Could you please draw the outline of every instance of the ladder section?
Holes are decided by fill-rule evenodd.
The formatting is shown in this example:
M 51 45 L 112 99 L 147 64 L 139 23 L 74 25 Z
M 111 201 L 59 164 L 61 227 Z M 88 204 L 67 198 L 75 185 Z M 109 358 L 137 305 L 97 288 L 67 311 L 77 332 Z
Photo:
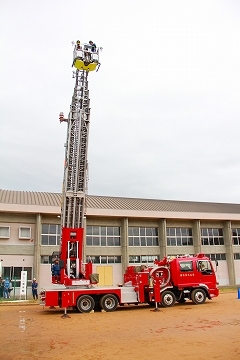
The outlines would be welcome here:
M 88 85 L 88 72 L 86 71 L 77 70 L 74 74 L 75 78 L 75 84 L 69 115 L 67 120 L 68 124 L 66 148 L 65 153 L 65 161 L 63 187 L 62 220 L 62 227 L 71 228 L 84 228 L 85 201 L 85 197 L 87 185 L 87 154 L 90 112 L 90 103 Z

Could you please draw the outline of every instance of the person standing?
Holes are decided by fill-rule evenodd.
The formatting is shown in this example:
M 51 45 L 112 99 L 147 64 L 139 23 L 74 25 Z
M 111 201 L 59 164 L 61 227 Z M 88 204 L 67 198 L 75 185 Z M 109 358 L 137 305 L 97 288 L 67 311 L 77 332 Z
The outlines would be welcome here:
M 0 277 L 0 298 L 3 298 L 3 293 L 4 283 L 4 279 L 3 281 L 2 277 Z
M 13 289 L 12 282 L 11 278 L 9 281 L 9 286 L 8 290 L 9 298 L 11 298 L 11 292 Z
M 37 300 L 38 298 L 38 293 L 37 288 L 38 290 L 38 284 L 36 278 L 34 278 L 32 282 L 32 295 L 34 300 Z
M 96 44 L 92 42 L 94 41 L 90 40 L 89 43 L 91 47 L 91 50 L 92 52 L 96 52 Z
M 54 264 L 53 262 L 51 270 L 52 272 L 52 279 L 53 277 L 52 281 L 56 283 L 58 283 L 60 275 L 60 267 L 58 258 L 57 257 L 54 261 Z
M 9 278 L 6 278 L 4 282 L 3 293 L 3 297 L 5 298 L 9 298 L 10 296 L 9 290 L 10 288 L 10 283 Z

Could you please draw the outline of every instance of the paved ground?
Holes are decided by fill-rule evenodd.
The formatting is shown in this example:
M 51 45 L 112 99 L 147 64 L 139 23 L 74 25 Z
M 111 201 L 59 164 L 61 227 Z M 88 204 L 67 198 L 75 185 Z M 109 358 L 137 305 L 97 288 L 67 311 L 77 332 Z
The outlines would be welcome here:
M 103 360 L 148 360 L 152 359 L 167 360 L 192 359 L 196 360 L 209 359 L 240 360 L 240 299 L 237 299 L 237 291 L 221 293 L 219 297 L 202 305 L 193 305 L 190 301 L 182 305 L 177 304 L 171 308 L 161 308 L 159 312 L 154 312 L 147 306 L 126 306 L 112 313 L 104 313 L 98 312 L 87 314 L 80 314 L 76 312 L 69 312 L 70 318 L 65 319 L 61 317 L 63 311 L 58 309 L 54 310 L 44 309 L 37 304 L 29 305 L 24 304 L 0 305 L 0 339 L 1 343 L 0 350 L 0 360 L 53 359 L 60 360 L 64 359 Z

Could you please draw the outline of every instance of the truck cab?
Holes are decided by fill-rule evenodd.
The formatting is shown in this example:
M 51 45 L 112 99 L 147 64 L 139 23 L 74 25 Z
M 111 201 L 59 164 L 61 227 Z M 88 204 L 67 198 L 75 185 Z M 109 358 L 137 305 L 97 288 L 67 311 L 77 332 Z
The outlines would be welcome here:
M 194 289 L 203 289 L 206 295 L 209 299 L 218 296 L 219 291 L 217 287 L 216 275 L 211 261 L 206 257 L 202 254 L 198 254 L 195 256 L 189 256 L 172 259 L 169 264 L 170 268 L 171 280 L 172 285 L 179 290 L 184 289 L 185 294 L 189 294 L 194 302 L 194 297 L 195 296 L 191 295 Z

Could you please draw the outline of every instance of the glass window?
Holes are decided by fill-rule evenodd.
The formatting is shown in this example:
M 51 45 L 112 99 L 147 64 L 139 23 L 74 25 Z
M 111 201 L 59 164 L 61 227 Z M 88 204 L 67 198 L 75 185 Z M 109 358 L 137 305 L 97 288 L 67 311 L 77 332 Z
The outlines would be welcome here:
M 41 256 L 41 264 L 51 264 L 52 262 L 52 256 L 46 256 L 48 255 L 44 256 Z
M 97 264 L 106 264 L 121 263 L 121 256 L 109 255 L 102 255 L 100 256 L 90 255 L 86 257 L 88 261 L 92 261 L 92 263 Z
M 30 239 L 31 237 L 31 227 L 19 227 L 19 239 Z
M 7 277 L 9 278 L 13 281 L 14 285 L 12 286 L 20 287 L 21 271 L 27 271 L 27 285 L 30 286 L 31 286 L 32 276 L 32 267 L 3 267 L 2 272 L 2 278 L 6 278 Z
M 114 263 L 114 256 L 108 256 L 108 263 Z
M 193 271 L 193 265 L 192 261 L 180 261 L 179 266 L 180 264 L 180 271 Z
M 114 246 L 114 238 L 109 236 L 107 239 L 107 246 Z
M 100 230 L 99 226 L 92 226 L 92 235 L 99 235 L 99 230 Z
M 233 245 L 240 245 L 240 228 L 233 228 L 232 231 L 232 241 Z
M 129 235 L 128 240 L 129 246 L 158 246 L 158 230 L 157 228 L 139 227 L 129 227 L 128 232 Z M 134 237 L 131 236 L 133 235 Z
M 8 226 L 0 226 L 0 238 L 9 238 L 10 236 L 10 227 Z
M 129 263 L 140 263 L 140 256 L 136 256 L 130 255 L 129 258 Z
M 107 233 L 107 229 L 108 228 L 104 227 L 99 228 L 101 229 L 101 235 L 106 235 Z
M 144 255 L 138 256 L 134 255 L 130 255 L 129 258 L 129 264 L 133 264 L 131 263 L 138 264 L 143 264 L 141 263 L 147 264 L 145 263 L 150 264 L 154 263 L 155 260 L 159 260 L 160 256 L 158 255 Z
M 202 245 L 224 245 L 223 232 L 224 231 L 220 228 L 202 228 L 201 231 L 201 239 Z
M 217 254 L 211 253 L 213 254 L 206 254 L 206 257 L 210 258 L 212 261 L 219 260 L 226 260 L 226 255 L 225 253 L 221 253 Z
M 105 236 L 101 236 L 101 246 L 107 246 L 107 237 Z
M 113 236 L 113 227 L 107 227 L 107 235 L 109 236 Z
M 101 256 L 101 263 L 103 264 L 107 264 L 107 256 Z
M 43 224 L 42 227 L 41 241 L 41 245 L 59 245 L 60 241 L 60 232 L 61 226 L 57 224 Z
M 136 237 L 134 237 L 134 246 L 140 246 L 140 238 Z
M 128 239 L 129 243 L 129 246 L 133 246 L 133 237 L 129 237 Z
M 86 244 L 87 246 L 91 246 L 92 244 L 92 238 L 87 236 L 86 239 Z
M 89 246 L 106 246 L 111 247 L 116 246 L 120 246 L 120 227 L 95 226 L 87 226 L 86 237 L 86 245 Z
M 94 236 L 92 238 L 92 245 L 95 246 L 100 246 L 100 239 L 101 238 Z
M 175 228 L 173 228 L 169 227 L 171 228 L 167 228 L 167 246 L 182 246 L 193 245 L 192 230 L 191 228 L 179 228 L 181 227 Z

